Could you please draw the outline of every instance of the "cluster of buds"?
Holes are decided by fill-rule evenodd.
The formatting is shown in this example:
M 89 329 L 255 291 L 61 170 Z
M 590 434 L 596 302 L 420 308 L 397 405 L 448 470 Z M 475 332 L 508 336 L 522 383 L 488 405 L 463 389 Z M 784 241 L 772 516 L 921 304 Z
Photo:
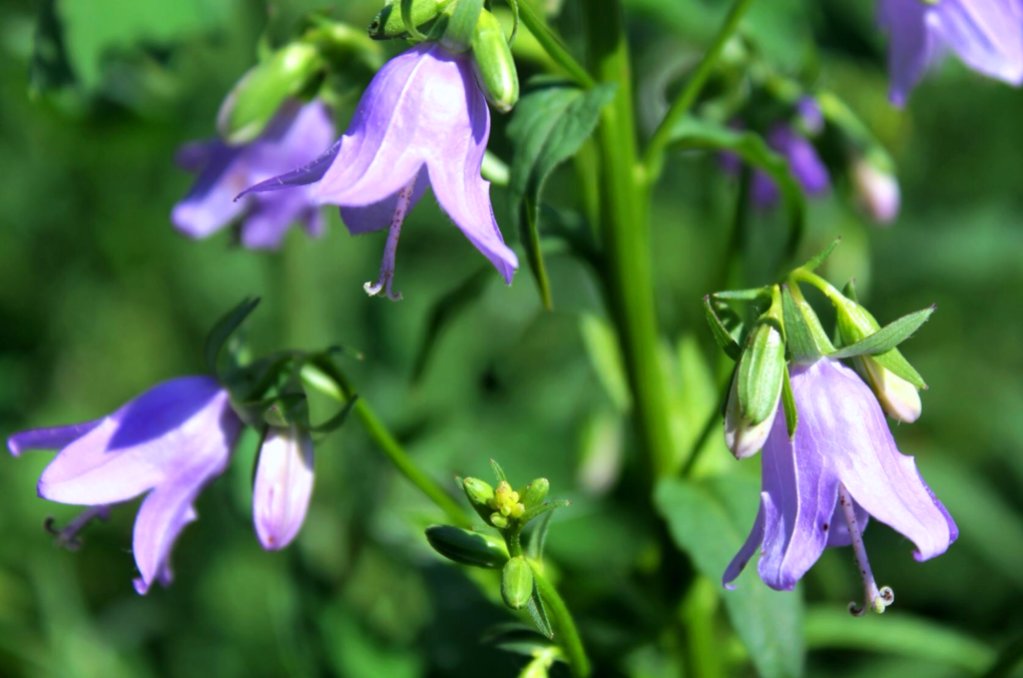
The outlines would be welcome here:
M 487 525 L 496 529 L 499 535 L 451 526 L 432 526 L 425 531 L 428 541 L 438 553 L 460 564 L 501 570 L 501 595 L 506 605 L 513 610 L 527 608 L 539 630 L 546 635 L 550 635 L 534 580 L 534 574 L 542 565 L 542 548 L 548 526 L 548 520 L 540 520 L 530 534 L 528 545 L 523 546 L 523 534 L 528 523 L 542 516 L 548 517 L 554 509 L 567 505 L 567 501 L 547 501 L 550 482 L 545 478 L 536 478 L 516 491 L 507 479 L 500 465 L 491 461 L 498 480 L 496 487 L 481 479 L 470 477 L 461 479 L 460 483 L 472 508 Z

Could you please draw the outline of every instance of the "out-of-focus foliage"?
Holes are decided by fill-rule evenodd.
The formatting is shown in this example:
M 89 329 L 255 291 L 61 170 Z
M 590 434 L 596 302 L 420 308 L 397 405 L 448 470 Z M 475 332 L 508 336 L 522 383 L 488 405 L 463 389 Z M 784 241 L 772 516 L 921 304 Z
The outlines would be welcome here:
M 454 490 L 454 474 L 485 476 L 492 456 L 515 478 L 547 476 L 556 495 L 574 502 L 553 517 L 546 551 L 602 675 L 675 676 L 681 669 L 665 650 L 682 644 L 690 673 L 790 673 L 802 666 L 809 675 L 960 675 L 981 671 L 1023 641 L 1023 347 L 1023 190 L 1023 91 L 980 79 L 952 62 L 932 73 L 901 113 L 887 105 L 882 38 L 873 26 L 870 2 L 794 0 L 756 3 L 743 28 L 771 66 L 840 94 L 894 155 L 903 192 L 903 216 L 887 231 L 870 226 L 836 187 L 831 197 L 808 204 L 803 256 L 842 236 L 824 271 L 838 283 L 852 278 L 881 324 L 935 302 L 936 315 L 902 350 L 928 381 L 921 420 L 894 433 L 959 523 L 961 538 L 942 558 L 918 565 L 904 540 L 877 523 L 866 534 L 877 578 L 896 590 L 896 605 L 879 620 L 838 619 L 860 585 L 848 550 L 828 550 L 795 594 L 775 594 L 747 574 L 734 595 L 715 588 L 726 557 L 709 549 L 702 558 L 655 551 L 666 530 L 689 552 L 720 535 L 689 530 L 676 508 L 734 527 L 736 544 L 753 519 L 756 463 L 736 463 L 721 444 L 717 423 L 704 442 L 697 435 L 718 405 L 725 367 L 703 326 L 702 295 L 732 283 L 761 284 L 771 279 L 789 224 L 785 212 L 750 214 L 741 282 L 721 259 L 729 244 L 737 188 L 708 153 L 673 154 L 655 194 L 653 225 L 658 309 L 667 338 L 664 360 L 679 450 L 703 446 L 695 480 L 663 485 L 657 499 L 666 524 L 651 517 L 650 498 L 639 494 L 625 413 L 630 408 L 591 267 L 557 247 L 543 253 L 556 310 L 544 312 L 525 269 L 508 289 L 493 275 L 478 281 L 478 256 L 429 199 L 409 217 L 399 250 L 402 303 L 366 299 L 360 285 L 375 275 L 383 237 L 349 237 L 332 209 L 326 236 L 316 241 L 295 230 L 280 253 L 256 254 L 235 248 L 227 232 L 197 244 L 174 233 L 167 216 L 191 180 L 171 162 L 181 142 L 212 135 L 220 99 L 253 62 L 260 42 L 285 35 L 308 9 L 368 26 L 377 1 L 269 3 L 224 1 L 16 0 L 0 7 L 0 207 L 0 431 L 90 419 L 164 378 L 203 371 L 202 338 L 214 320 L 248 294 L 265 300 L 246 328 L 258 351 L 341 343 L 363 351 L 348 364 L 359 389 L 429 473 Z M 109 523 L 91 526 L 78 553 L 58 550 L 42 527 L 46 515 L 66 523 L 77 511 L 37 499 L 34 483 L 50 454 L 1 459 L 0 675 L 116 676 L 170 675 L 513 676 L 527 661 L 486 641 L 489 630 L 510 618 L 499 606 L 496 579 L 476 582 L 429 550 L 421 529 L 438 519 L 436 511 L 392 472 L 356 424 L 318 441 L 315 494 L 306 525 L 291 549 L 270 555 L 260 550 L 250 523 L 251 463 L 258 440 L 244 439 L 230 471 L 205 492 L 174 553 L 175 584 L 140 598 L 132 590 L 131 506 L 116 507 Z M 649 133 L 728 6 L 716 0 L 633 0 L 630 5 L 640 115 Z M 569 162 L 547 180 L 541 224 L 556 219 L 585 233 L 585 207 L 568 197 L 575 186 Z M 801 633 L 779 653 L 761 654 L 747 615 L 757 614 L 777 637 Z M 678 610 L 656 594 L 695 572 L 701 576 Z M 435 304 L 471 279 L 472 296 L 438 324 Z M 705 638 L 681 637 L 680 619 L 714 614 Z M 506 117 L 495 117 L 491 149 L 511 161 Z M 494 187 L 495 210 L 510 241 L 516 238 L 505 191 Z M 559 22 L 569 36 L 586 3 L 566 1 Z M 709 659 L 698 648 L 722 648 Z

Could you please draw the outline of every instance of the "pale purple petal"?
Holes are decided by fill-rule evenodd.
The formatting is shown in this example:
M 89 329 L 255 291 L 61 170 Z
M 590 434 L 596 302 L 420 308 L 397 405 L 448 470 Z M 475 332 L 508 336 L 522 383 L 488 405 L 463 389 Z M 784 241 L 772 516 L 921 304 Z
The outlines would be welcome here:
M 86 422 L 57 427 L 34 429 L 16 433 L 10 436 L 7 441 L 8 448 L 12 455 L 19 456 L 22 452 L 32 450 L 53 450 L 62 448 L 84 435 L 100 424 L 104 420 L 95 420 Z
M 285 548 L 296 536 L 304 521 L 312 493 L 314 477 L 313 468 L 313 444 L 309 434 L 288 430 L 271 429 L 261 447 L 253 490 L 253 515 L 256 532 L 262 546 L 269 551 Z
M 134 525 L 133 550 L 140 577 L 134 580 L 136 591 L 144 595 L 155 580 L 167 585 L 171 582 L 172 576 L 169 561 L 170 553 L 176 539 L 184 527 L 197 518 L 193 504 L 199 492 L 207 481 L 224 470 L 223 466 L 218 470 L 196 468 L 181 473 L 153 490 L 142 503 Z
M 334 161 L 340 151 L 343 139 L 336 142 L 321 155 L 308 163 L 298 168 L 264 180 L 240 192 L 235 199 L 239 200 L 250 194 L 268 192 L 308 185 L 321 180 Z
M 722 578 L 722 583 L 725 588 L 734 589 L 732 583 L 741 573 L 749 561 L 759 550 L 764 540 L 764 528 L 765 522 L 768 518 L 768 512 L 772 513 L 770 518 L 773 522 L 776 518 L 773 514 L 773 508 L 770 504 L 771 500 L 767 493 L 762 492 L 760 505 L 751 531 L 743 545 L 726 568 Z
M 178 467 L 192 464 L 195 456 L 211 449 L 231 448 L 239 424 L 229 406 L 227 394 L 214 379 L 203 377 L 184 377 L 162 383 L 128 403 L 66 446 L 43 472 L 38 485 L 39 494 L 45 498 L 64 503 L 89 505 L 106 504 L 127 500 L 152 488 L 177 472 Z
M 933 29 L 937 37 L 968 66 L 977 72 L 1017 85 L 1023 82 L 1023 0 L 943 0 L 931 6 L 930 11 L 934 17 Z
M 810 404 L 799 408 L 800 416 L 799 430 L 806 428 L 817 433 L 812 444 L 828 461 L 834 472 L 856 502 L 872 516 L 895 529 L 915 543 L 919 560 L 943 554 L 953 540 L 950 518 L 921 479 L 912 457 L 901 454 L 897 448 L 879 404 L 867 385 L 850 369 L 834 361 L 820 360 L 808 366 L 797 367 L 793 374 L 792 385 L 796 402 Z M 835 431 L 847 431 L 846 435 L 836 436 Z
M 202 239 L 236 219 L 247 208 L 248 202 L 235 202 L 234 198 L 249 182 L 249 176 L 243 163 L 239 161 L 240 150 L 228 147 L 219 141 L 212 141 L 206 147 L 207 163 L 189 194 L 172 209 L 171 220 L 177 229 L 190 237 Z
M 912 88 L 917 84 L 936 55 L 934 42 L 925 20 L 928 9 L 927 5 L 919 0 L 880 0 L 878 7 L 878 18 L 880 26 L 888 34 L 889 44 L 889 64 L 890 86 L 889 97 L 894 106 L 903 106 Z

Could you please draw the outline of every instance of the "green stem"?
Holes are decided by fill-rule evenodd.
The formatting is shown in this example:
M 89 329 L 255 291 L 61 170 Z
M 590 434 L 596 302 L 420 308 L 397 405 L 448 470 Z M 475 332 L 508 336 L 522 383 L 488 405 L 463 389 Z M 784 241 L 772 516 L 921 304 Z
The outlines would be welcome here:
M 596 84 L 593 78 L 566 49 L 559 39 L 551 30 L 542 16 L 537 13 L 528 0 L 519 0 L 519 15 L 523 23 L 550 57 L 579 85 L 584 88 L 591 88 Z
M 659 176 L 663 167 L 664 150 L 670 141 L 673 129 L 689 110 L 695 102 L 710 74 L 716 66 L 725 45 L 736 29 L 741 19 L 754 0 L 735 0 L 724 22 L 685 86 L 678 95 L 652 136 L 645 153 L 644 160 L 647 176 L 652 184 Z
M 638 434 L 652 480 L 669 472 L 676 461 L 668 423 L 669 417 L 659 356 L 660 350 L 657 327 L 647 196 L 638 169 L 629 59 L 624 28 L 625 21 L 620 0 L 590 0 L 586 13 L 586 27 L 592 64 L 600 80 L 618 84 L 616 98 L 603 109 L 597 137 L 600 187 L 599 227 L 607 276 L 605 286 L 611 314 L 614 320 L 632 394 Z
M 538 566 L 530 560 L 530 566 L 534 579 L 534 584 L 547 612 L 555 638 L 565 655 L 574 678 L 585 678 L 591 674 L 591 666 L 571 614 L 566 605 L 554 586 L 543 574 Z
M 369 436 L 400 473 L 446 514 L 451 521 L 460 527 L 471 528 L 473 524 L 467 513 L 455 499 L 417 466 L 365 399 L 360 397 L 352 409 L 362 422 Z M 331 369 L 326 365 L 317 364 L 316 366 L 306 365 L 303 369 L 303 376 L 312 386 L 343 403 L 349 402 L 356 394 L 346 377 L 338 369 Z M 309 370 L 326 372 L 329 376 L 327 380 L 317 377 L 315 373 L 307 375 Z M 334 382 L 339 389 L 334 390 L 324 386 L 326 382 Z

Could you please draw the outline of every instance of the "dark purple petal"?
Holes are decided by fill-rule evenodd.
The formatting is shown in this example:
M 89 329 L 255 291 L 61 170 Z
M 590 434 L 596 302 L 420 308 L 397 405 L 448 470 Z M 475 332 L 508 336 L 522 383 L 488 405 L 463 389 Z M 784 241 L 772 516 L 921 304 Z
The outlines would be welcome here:
M 773 128 L 767 138 L 769 146 L 785 156 L 794 175 L 808 195 L 815 196 L 823 194 L 830 188 L 830 176 L 825 166 L 818 155 L 812 143 L 794 131 L 786 125 L 778 125 Z

